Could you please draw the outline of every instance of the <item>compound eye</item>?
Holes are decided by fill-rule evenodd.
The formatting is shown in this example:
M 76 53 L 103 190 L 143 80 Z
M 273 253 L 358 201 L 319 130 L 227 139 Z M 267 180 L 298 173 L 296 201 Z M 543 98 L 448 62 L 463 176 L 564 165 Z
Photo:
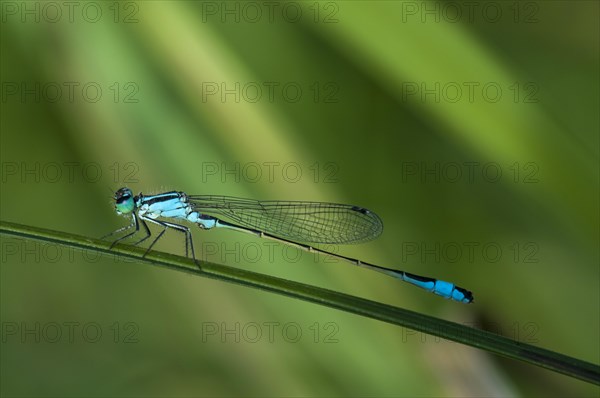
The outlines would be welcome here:
M 115 194 L 115 205 L 117 213 L 121 214 L 125 214 L 129 213 L 133 211 L 135 206 L 133 195 L 130 189 L 126 188 L 120 188 Z
M 129 195 L 123 195 L 116 198 L 116 202 L 117 204 L 121 204 L 129 200 L 132 197 Z

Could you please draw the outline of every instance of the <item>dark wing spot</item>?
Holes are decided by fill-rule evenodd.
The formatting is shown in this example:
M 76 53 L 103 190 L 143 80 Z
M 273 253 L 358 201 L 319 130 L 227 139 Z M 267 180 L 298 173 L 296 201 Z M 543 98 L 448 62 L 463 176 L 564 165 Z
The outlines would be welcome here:
M 360 212 L 360 213 L 364 214 L 368 214 L 371 212 L 368 209 L 356 206 L 353 206 L 352 209 L 354 211 Z

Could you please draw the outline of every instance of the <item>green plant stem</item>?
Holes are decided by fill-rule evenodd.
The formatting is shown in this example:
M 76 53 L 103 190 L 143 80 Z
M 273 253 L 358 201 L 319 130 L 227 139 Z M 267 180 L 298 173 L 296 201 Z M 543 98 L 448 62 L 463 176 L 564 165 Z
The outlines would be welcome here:
M 41 228 L 0 221 L 0 233 L 30 239 L 39 240 L 76 248 L 120 255 L 172 270 L 244 285 L 304 300 L 397 325 L 485 350 L 489 352 L 535 365 L 588 382 L 600 385 L 600 367 L 590 363 L 484 331 L 411 311 L 333 291 L 283 279 L 223 265 L 206 262 L 201 262 L 202 270 L 198 269 L 192 261 L 186 258 L 162 252 L 151 252 L 143 258 L 144 249 L 126 245 L 119 245 L 110 251 L 110 242 Z

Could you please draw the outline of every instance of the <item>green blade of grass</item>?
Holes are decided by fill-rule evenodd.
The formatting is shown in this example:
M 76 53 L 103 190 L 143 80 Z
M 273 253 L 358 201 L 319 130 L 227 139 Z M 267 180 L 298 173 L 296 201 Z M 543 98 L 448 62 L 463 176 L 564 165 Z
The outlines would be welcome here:
M 474 347 L 506 357 L 519 360 L 600 386 L 600 366 L 484 331 L 389 305 L 325 289 L 232 267 L 208 262 L 201 262 L 202 271 L 189 259 L 162 252 L 150 252 L 146 257 L 142 257 L 145 250 L 134 246 L 119 245 L 110 251 L 109 247 L 111 242 L 45 229 L 8 222 L 0 221 L 0 233 L 30 239 L 45 241 L 64 246 L 104 253 L 117 254 L 156 266 L 160 266 L 172 270 L 220 280 L 277 293 L 397 325 Z

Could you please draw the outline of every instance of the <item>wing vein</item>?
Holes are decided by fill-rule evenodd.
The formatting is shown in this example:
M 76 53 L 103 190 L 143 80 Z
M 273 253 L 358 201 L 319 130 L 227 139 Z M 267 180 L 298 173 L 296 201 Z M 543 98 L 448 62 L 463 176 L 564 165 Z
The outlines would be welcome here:
M 362 207 L 335 203 L 290 201 L 262 201 L 224 196 L 188 196 L 189 202 L 199 213 L 219 218 L 229 222 L 275 235 L 282 238 L 315 243 L 344 244 L 366 242 L 379 236 L 383 229 L 382 221 L 376 214 Z

